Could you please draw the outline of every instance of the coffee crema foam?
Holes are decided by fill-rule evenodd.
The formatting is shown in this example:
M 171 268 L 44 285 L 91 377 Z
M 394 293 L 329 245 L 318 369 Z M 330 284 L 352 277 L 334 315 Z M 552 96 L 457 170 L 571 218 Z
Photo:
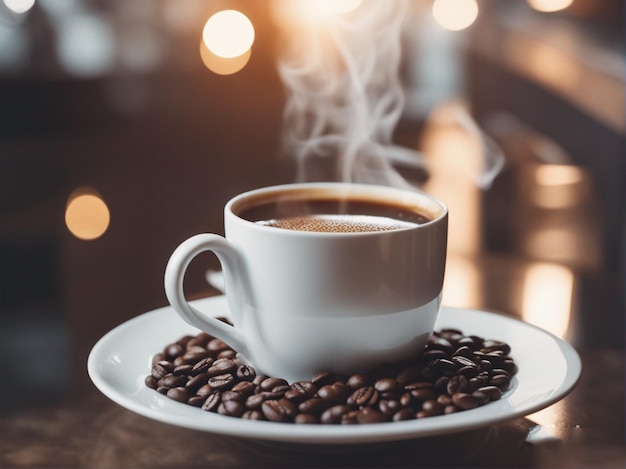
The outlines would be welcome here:
M 357 215 L 346 214 L 336 215 L 317 215 L 310 215 L 289 217 L 277 219 L 258 221 L 256 223 L 268 226 L 290 230 L 298 231 L 339 233 L 372 232 L 389 231 L 408 228 L 416 226 L 416 223 L 408 222 L 381 216 Z

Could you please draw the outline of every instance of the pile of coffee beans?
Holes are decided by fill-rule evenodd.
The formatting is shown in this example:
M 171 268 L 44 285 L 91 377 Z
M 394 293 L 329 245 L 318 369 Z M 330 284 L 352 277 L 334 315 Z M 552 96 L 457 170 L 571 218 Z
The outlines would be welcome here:
M 505 342 L 484 339 L 474 335 L 466 336 L 456 329 L 445 329 L 434 332 L 423 352 L 411 362 L 393 365 L 380 365 L 366 373 L 343 376 L 328 372 L 317 373 L 310 381 L 301 381 L 290 384 L 284 379 L 257 374 L 254 368 L 241 362 L 236 351 L 220 340 L 205 333 L 184 337 L 166 347 L 154 356 L 152 372 L 145 379 L 146 385 L 171 399 L 222 415 L 247 419 L 304 424 L 360 424 L 411 420 L 469 410 L 499 399 L 509 387 L 518 367 L 510 355 L 510 346 Z

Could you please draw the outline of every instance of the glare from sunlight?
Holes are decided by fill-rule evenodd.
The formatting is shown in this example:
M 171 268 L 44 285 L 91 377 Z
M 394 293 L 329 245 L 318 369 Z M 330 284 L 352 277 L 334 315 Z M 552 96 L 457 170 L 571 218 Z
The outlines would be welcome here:
M 231 58 L 240 56 L 246 53 L 251 47 L 255 38 L 255 31 L 251 22 L 247 16 L 236 10 L 222 10 L 209 18 L 204 27 L 202 35 L 204 42 L 209 50 L 218 57 L 227 58 Z
M 528 4 L 534 9 L 538 11 L 545 12 L 552 12 L 559 11 L 565 9 L 570 6 L 573 2 L 573 0 L 527 0 Z
M 68 229 L 76 238 L 83 240 L 93 240 L 102 236 L 108 228 L 110 221 L 110 212 L 104 200 L 91 188 L 86 187 L 75 190 L 69 197 L 65 213 L 65 222 Z
M 208 69 L 217 74 L 222 75 L 230 75 L 236 73 L 244 68 L 247 64 L 251 56 L 251 49 L 239 56 L 231 58 L 220 57 L 211 52 L 207 47 L 203 40 L 200 41 L 199 50 L 200 56 L 203 63 Z
M 432 12 L 433 16 L 437 23 L 447 30 L 454 31 L 459 31 L 467 28 L 474 23 L 478 15 L 478 5 L 475 0 L 437 0 L 433 3 Z
M 35 5 L 35 0 L 3 0 L 3 2 L 8 9 L 15 13 L 20 14 L 25 13 L 31 9 Z

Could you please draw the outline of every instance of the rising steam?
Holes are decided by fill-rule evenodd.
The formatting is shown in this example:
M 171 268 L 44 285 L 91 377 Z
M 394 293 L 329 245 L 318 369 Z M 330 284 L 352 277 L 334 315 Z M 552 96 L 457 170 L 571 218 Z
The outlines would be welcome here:
M 410 16 L 409 2 L 405 0 L 364 0 L 354 11 L 343 12 L 333 11 L 331 6 L 339 1 L 276 0 L 274 4 L 276 15 L 286 32 L 278 69 L 287 93 L 284 114 L 283 138 L 286 151 L 297 159 L 297 181 L 324 180 L 379 184 L 407 188 L 414 187 L 395 169 L 394 164 L 418 168 L 425 165 L 420 152 L 393 144 L 393 132 L 404 110 L 405 98 L 400 71 L 402 55 L 403 31 Z M 467 114 L 460 123 L 485 144 L 483 135 Z M 490 162 L 486 178 L 481 178 L 481 185 L 488 185 L 495 176 Z M 490 161 L 502 159 L 491 154 Z

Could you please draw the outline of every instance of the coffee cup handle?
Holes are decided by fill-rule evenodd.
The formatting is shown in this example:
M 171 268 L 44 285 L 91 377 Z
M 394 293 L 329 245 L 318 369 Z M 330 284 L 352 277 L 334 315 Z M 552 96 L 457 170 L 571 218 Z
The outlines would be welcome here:
M 237 310 L 231 312 L 235 318 L 242 310 L 236 306 L 245 299 L 248 293 L 245 283 L 246 278 L 241 255 L 237 249 L 227 240 L 221 236 L 213 234 L 198 234 L 188 239 L 179 245 L 172 254 L 166 266 L 164 281 L 166 296 L 171 305 L 181 318 L 190 324 L 220 339 L 239 352 L 245 354 L 247 349 L 245 339 L 242 333 L 234 327 L 199 311 L 187 302 L 184 295 L 184 275 L 193 258 L 205 251 L 211 251 L 218 257 L 225 275 L 227 286 L 233 287 L 234 291 L 228 293 L 229 304 Z

